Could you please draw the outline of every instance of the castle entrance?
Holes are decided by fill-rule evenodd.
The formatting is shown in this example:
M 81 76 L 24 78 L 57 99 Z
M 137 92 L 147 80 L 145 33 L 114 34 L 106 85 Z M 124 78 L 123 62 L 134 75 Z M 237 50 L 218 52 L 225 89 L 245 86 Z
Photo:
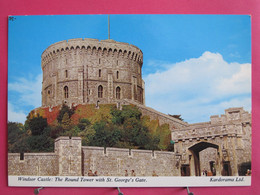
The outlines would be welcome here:
M 218 155 L 219 147 L 220 146 L 207 142 L 200 142 L 190 147 L 189 150 L 190 151 L 192 155 L 192 159 L 193 165 L 190 166 L 194 169 L 193 172 L 194 172 L 196 176 L 201 176 L 202 172 L 207 172 L 207 174 L 209 173 L 212 175 L 216 174 L 216 167 L 220 167 L 216 165 L 216 161 L 217 160 L 219 161 L 216 156 L 217 153 Z M 206 151 L 206 152 L 201 160 L 200 158 L 200 152 L 204 151 L 205 150 L 209 148 L 213 148 L 210 150 Z M 217 159 L 214 161 L 208 161 L 213 158 Z M 209 168 L 206 167 L 208 166 Z M 202 166 L 203 164 L 203 168 Z

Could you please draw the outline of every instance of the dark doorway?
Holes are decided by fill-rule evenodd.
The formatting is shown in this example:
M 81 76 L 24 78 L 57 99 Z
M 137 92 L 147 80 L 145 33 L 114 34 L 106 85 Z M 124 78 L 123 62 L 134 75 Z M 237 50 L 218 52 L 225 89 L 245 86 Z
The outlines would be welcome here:
M 190 176 L 190 166 L 188 165 L 181 165 L 181 176 Z
M 250 171 L 251 169 L 251 162 L 245 162 L 238 165 L 238 170 L 239 176 L 246 176 L 249 169 Z
M 210 161 L 210 169 L 212 173 L 213 176 L 216 176 L 216 168 L 215 161 Z
M 228 161 L 224 161 L 223 164 L 222 176 L 231 176 L 232 175 L 231 171 L 230 162 Z

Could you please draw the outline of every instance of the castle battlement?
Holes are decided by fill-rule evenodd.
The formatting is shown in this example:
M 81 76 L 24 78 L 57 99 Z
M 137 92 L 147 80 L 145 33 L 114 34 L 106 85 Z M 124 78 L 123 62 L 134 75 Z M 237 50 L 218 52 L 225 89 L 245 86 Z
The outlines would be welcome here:
M 251 114 L 243 109 L 242 107 L 233 108 L 230 108 L 225 110 L 225 114 L 220 116 L 218 115 L 214 115 L 210 117 L 210 121 L 212 125 L 217 124 L 222 124 L 226 123 L 227 124 L 231 122 L 233 123 L 240 122 L 246 122 L 251 121 Z
M 42 67 L 43 67 L 50 61 L 54 58 L 57 57 L 63 54 L 60 52 L 68 51 L 72 52 L 75 50 L 79 49 L 79 52 L 85 52 L 90 55 L 103 56 L 120 58 L 127 58 L 138 62 L 142 64 L 143 54 L 141 50 L 137 47 L 131 44 L 120 42 L 119 42 L 112 40 L 105 40 L 91 39 L 87 38 L 85 39 L 77 38 L 75 39 L 71 39 L 58 42 L 51 45 L 42 53 Z
M 240 137 L 243 133 L 242 129 L 247 125 L 251 125 L 251 114 L 250 114 L 242 109 L 244 108 L 230 108 L 225 110 L 225 115 L 217 116 L 219 115 L 214 115 L 210 117 L 210 122 L 197 123 L 191 124 L 188 126 L 172 130 L 172 139 L 178 142 L 178 140 L 182 141 L 189 140 L 189 141 L 196 140 L 214 139 L 218 137 L 222 138 L 222 137 L 226 136 L 231 137 Z

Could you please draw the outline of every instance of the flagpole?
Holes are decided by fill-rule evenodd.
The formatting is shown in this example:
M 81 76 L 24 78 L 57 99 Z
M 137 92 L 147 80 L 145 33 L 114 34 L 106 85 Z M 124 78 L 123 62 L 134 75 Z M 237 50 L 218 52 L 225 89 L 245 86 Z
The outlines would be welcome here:
M 108 15 L 108 39 L 110 39 L 110 15 Z

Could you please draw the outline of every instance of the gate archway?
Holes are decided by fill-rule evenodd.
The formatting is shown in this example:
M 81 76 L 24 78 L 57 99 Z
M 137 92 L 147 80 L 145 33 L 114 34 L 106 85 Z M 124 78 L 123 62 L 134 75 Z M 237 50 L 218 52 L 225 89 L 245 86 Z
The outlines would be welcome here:
M 197 176 L 201 176 L 200 159 L 199 153 L 204 150 L 210 147 L 216 149 L 218 154 L 219 154 L 219 146 L 215 144 L 207 142 L 201 141 L 203 142 L 200 142 L 190 147 L 189 146 L 189 151 L 191 152 L 194 164 L 195 165 L 191 167 L 194 167 L 195 171 L 195 175 Z M 219 172 L 220 165 L 218 163 L 217 168 L 217 172 Z M 218 162 L 220 162 L 219 159 Z

